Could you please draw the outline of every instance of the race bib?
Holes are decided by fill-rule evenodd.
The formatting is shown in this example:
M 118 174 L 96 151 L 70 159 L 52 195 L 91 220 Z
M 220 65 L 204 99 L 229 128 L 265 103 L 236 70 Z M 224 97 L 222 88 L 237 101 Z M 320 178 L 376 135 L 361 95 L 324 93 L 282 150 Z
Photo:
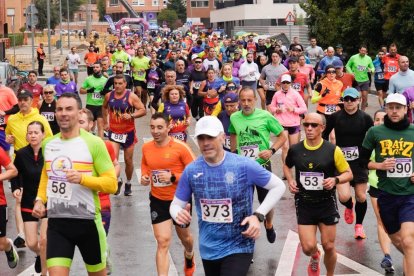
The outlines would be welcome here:
M 344 156 L 347 161 L 351 161 L 355 160 L 359 158 L 359 150 L 357 146 L 353 147 L 345 147 L 341 148 L 342 151 Z
M 252 71 L 248 74 L 252 77 L 255 76 L 255 71 Z
M 390 72 L 394 72 L 392 73 L 397 72 L 397 67 L 395 66 L 388 66 L 388 71 Z
M 123 134 L 113 133 L 112 131 L 111 136 L 111 140 L 116 141 L 114 142 L 122 143 L 122 144 L 126 142 L 127 136 L 127 134 Z
M 102 95 L 99 93 L 92 93 L 92 99 L 95 100 L 101 100 L 102 99 Z
M 144 76 L 145 72 L 143 71 L 137 71 L 137 75 L 140 77 Z
M 358 71 L 362 72 L 366 70 L 366 66 L 358 65 L 357 68 Z
M 193 85 L 194 90 L 195 89 L 199 89 L 201 85 L 201 82 L 194 82 Z
M 54 121 L 54 116 L 55 116 L 54 112 L 42 112 L 41 115 L 44 116 L 47 120 L 47 121 L 51 122 L 49 121 Z
M 170 186 L 173 184 L 170 182 L 166 183 L 161 181 L 159 178 L 159 174 L 162 172 L 170 172 L 170 170 L 152 170 L 152 182 L 154 187 L 163 187 Z
M 387 171 L 387 177 L 400 177 L 398 178 L 407 177 L 411 177 L 412 171 L 412 159 L 410 158 L 395 158 L 396 163 L 394 168 L 390 170 Z
M 293 88 L 298 91 L 300 91 L 301 88 L 301 84 L 299 83 L 294 83 L 292 84 L 292 88 Z
M 275 82 L 268 82 L 268 86 L 269 90 L 275 90 Z
M 58 179 L 54 180 L 49 178 L 47 188 L 47 196 L 51 198 L 55 198 L 67 200 L 70 200 L 72 196 L 72 184 L 65 179 Z
M 255 145 L 251 145 L 243 146 L 240 147 L 241 153 L 243 156 L 253 159 L 251 160 L 255 160 L 258 158 L 259 152 L 259 147 L 256 143 Z
M 230 136 L 226 136 L 225 141 L 224 148 L 225 146 L 225 148 L 230 150 Z
M 304 189 L 309 190 L 323 190 L 323 187 L 324 173 L 318 172 L 300 172 L 300 182 Z
M 186 134 L 183 132 L 178 132 L 176 133 L 170 133 L 169 135 L 179 140 L 184 141 L 185 141 L 186 137 Z
M 330 115 L 335 112 L 336 112 L 336 107 L 338 106 L 334 105 L 327 104 L 326 106 L 325 104 L 325 113 L 326 115 Z
M 384 79 L 384 74 L 382 73 L 378 73 L 377 75 L 377 79 L 380 80 Z
M 5 123 L 5 116 L 0 116 L 0 125 L 6 124 Z
M 233 223 L 232 204 L 232 198 L 227 198 L 225 199 L 200 199 L 200 204 L 202 211 L 202 220 L 204 221 L 216 223 Z
M 151 81 L 147 83 L 147 88 L 150 89 L 154 89 L 155 87 L 155 82 L 151 82 Z

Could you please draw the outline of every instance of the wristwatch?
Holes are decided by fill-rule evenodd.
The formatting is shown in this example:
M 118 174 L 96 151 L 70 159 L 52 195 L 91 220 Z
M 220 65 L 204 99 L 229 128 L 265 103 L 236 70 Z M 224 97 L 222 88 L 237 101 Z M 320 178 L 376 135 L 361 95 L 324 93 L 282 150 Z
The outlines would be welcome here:
M 269 149 L 272 151 L 272 155 L 274 155 L 276 153 L 276 149 L 274 148 Z
M 172 182 L 172 183 L 176 181 L 176 176 L 172 173 L 170 178 L 170 182 Z
M 264 215 L 257 212 L 255 212 L 252 214 L 258 218 L 259 222 L 263 222 L 265 220 L 265 216 Z
M 339 184 L 340 182 L 339 178 L 337 177 L 335 177 L 335 184 Z

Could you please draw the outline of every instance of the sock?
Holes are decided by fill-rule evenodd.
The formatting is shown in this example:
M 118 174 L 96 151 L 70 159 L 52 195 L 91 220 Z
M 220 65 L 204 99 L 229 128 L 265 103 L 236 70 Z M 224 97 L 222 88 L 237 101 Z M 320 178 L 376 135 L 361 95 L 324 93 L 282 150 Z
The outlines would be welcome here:
M 18 235 L 16 236 L 23 238 L 21 239 L 25 239 L 25 235 L 22 231 L 22 233 L 18 233 Z
M 188 253 L 185 249 L 185 258 L 191 260 L 193 258 L 194 252 L 193 251 L 189 252 Z
M 349 209 L 352 209 L 353 207 L 352 197 L 350 198 L 349 199 L 349 200 L 345 202 L 341 202 L 340 200 L 340 203 L 344 206 Z
M 391 258 L 390 254 L 385 254 L 384 257 L 387 257 L 391 259 Z
M 355 205 L 356 220 L 356 224 L 362 224 L 363 221 L 367 210 L 367 203 L 366 201 L 362 202 L 358 202 L 358 200 Z
M 131 180 L 130 179 L 128 180 L 127 178 L 126 184 L 131 184 Z

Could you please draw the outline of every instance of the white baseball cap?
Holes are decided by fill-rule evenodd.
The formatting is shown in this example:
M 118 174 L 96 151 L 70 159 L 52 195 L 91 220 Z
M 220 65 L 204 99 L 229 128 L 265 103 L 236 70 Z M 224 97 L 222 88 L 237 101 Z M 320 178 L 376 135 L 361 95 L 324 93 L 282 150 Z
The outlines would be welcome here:
M 196 139 L 199 135 L 207 135 L 213 137 L 217 137 L 220 133 L 224 133 L 224 129 L 222 124 L 220 120 L 217 117 L 213 116 L 205 116 L 198 120 L 195 127 L 195 135 Z
M 397 103 L 405 106 L 407 105 L 407 101 L 404 95 L 398 93 L 394 93 L 389 95 L 388 95 L 386 99 L 386 104 L 393 103 Z
M 286 81 L 289 82 L 293 81 L 291 80 L 291 76 L 288 74 L 284 74 L 283 76 L 282 74 L 281 81 L 282 83 Z

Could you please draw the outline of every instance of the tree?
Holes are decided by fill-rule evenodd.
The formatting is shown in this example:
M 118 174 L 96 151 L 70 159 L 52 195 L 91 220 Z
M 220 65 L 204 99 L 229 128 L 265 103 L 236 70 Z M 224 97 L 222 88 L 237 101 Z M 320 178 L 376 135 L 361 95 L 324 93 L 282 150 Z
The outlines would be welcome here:
M 168 2 L 167 9 L 170 9 L 175 11 L 182 23 L 187 21 L 186 11 L 185 0 L 184 2 L 181 0 L 172 0 Z
M 97 8 L 99 16 L 99 20 L 102 21 L 104 20 L 104 16 L 106 15 L 106 9 L 105 0 L 97 0 Z
M 176 11 L 168 8 L 161 10 L 157 17 L 159 26 L 162 26 L 163 21 L 166 21 L 168 25 L 168 27 L 173 28 L 174 28 L 175 22 L 177 21 L 178 17 Z
M 42 30 L 48 28 L 47 15 L 47 0 L 35 0 L 35 5 L 38 11 L 38 14 L 39 22 L 36 28 Z M 54 1 L 51 1 L 50 6 L 50 25 L 51 29 L 54 29 L 59 23 L 59 6 L 56 6 L 56 2 L 55 4 Z
M 79 11 L 81 5 L 86 4 L 87 2 L 87 0 L 53 0 L 57 5 L 58 9 L 59 7 L 59 1 L 62 1 L 62 15 L 65 20 L 67 20 L 67 1 L 69 1 L 69 15 L 71 20 L 73 20 L 74 14 L 75 12 Z
M 406 55 L 412 60 L 414 60 L 414 49 L 412 46 L 412 38 L 410 34 L 414 33 L 414 1 L 395 0 L 309 0 L 300 4 L 309 17 L 306 20 L 309 27 L 309 35 L 317 38 L 320 45 L 324 47 L 331 46 L 341 43 L 347 53 L 356 53 L 360 45 L 366 45 L 371 54 L 376 54 L 381 45 L 388 45 L 393 42 L 397 43 L 398 51 Z

